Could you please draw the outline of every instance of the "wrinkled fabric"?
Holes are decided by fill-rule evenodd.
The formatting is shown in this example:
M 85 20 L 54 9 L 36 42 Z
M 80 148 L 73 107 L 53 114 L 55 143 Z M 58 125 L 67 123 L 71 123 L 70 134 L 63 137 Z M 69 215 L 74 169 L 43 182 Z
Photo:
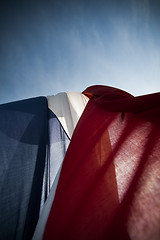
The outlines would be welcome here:
M 73 132 L 79 118 L 87 103 L 87 97 L 79 93 L 62 93 L 48 99 L 41 97 L 14 102 L 6 104 L 0 105 L 0 156 L 1 160 L 0 165 L 0 175 L 1 179 L 0 186 L 0 239 L 31 239 L 35 230 L 34 238 L 38 239 L 42 238 L 45 226 L 54 197 L 64 157 L 70 141 L 69 137 Z M 65 123 L 67 127 L 65 130 Z
M 47 96 L 48 103 L 48 107 L 56 116 L 59 120 L 68 136 L 71 139 L 73 132 L 80 117 L 88 101 L 88 97 L 80 93 L 76 92 L 63 92 L 55 95 L 49 96 Z
M 70 143 L 70 139 L 69 138 L 65 132 L 61 124 L 54 113 L 52 111 L 48 110 L 48 142 L 47 155 L 48 155 L 45 162 L 45 166 L 43 182 L 43 192 L 41 204 L 43 209 L 43 204 L 46 200 L 50 192 L 52 186 L 57 174 L 61 167 L 66 152 L 69 144 Z
M 160 239 L 160 146 L 160 93 L 153 94 L 135 97 L 121 90 L 104 86 L 93 86 L 82 92 L 87 95 L 90 99 L 78 123 L 74 132 L 62 166 L 61 172 L 55 196 L 47 222 L 43 239 L 75 239 L 79 240 L 86 239 L 98 239 L 151 240 L 156 240 Z
M 39 215 L 42 187 L 43 174 L 44 170 L 46 154 L 46 146 L 48 137 L 47 134 L 47 101 L 45 97 L 39 97 L 0 105 L 0 180 L 0 239 L 6 240 L 11 239 L 31 239 L 38 220 Z
M 45 169 L 43 183 L 43 190 L 41 204 L 41 212 L 39 220 L 34 233 L 33 240 L 38 240 L 42 239 L 45 227 L 55 194 L 58 182 L 62 164 L 72 135 L 75 127 L 88 101 L 88 97 L 87 97 L 80 93 L 74 92 L 68 92 L 66 93 L 60 93 L 56 95 L 50 96 L 47 97 L 49 110 L 49 136 L 48 153 L 48 157 L 45 164 Z
M 70 140 L 68 137 L 61 124 L 55 115 L 52 111 L 48 110 L 48 118 L 49 116 L 48 128 L 49 134 L 48 132 L 49 137 L 48 150 L 48 158 L 46 158 L 45 168 L 43 182 L 43 187 L 41 203 L 41 211 L 40 215 L 35 231 L 33 238 L 33 240 L 38 240 L 42 239 L 45 227 L 48 217 L 50 210 L 54 197 L 58 182 L 62 164 L 64 159 L 65 154 L 67 150 Z

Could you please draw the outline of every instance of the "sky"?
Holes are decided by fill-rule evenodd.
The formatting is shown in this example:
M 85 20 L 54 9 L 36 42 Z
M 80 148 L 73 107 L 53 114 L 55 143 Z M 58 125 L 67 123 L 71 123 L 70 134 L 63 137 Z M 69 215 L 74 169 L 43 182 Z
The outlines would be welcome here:
M 106 85 L 116 87 L 126 91 L 136 96 L 160 91 L 160 2 L 156 0 L 56 0 L 0 0 L 0 103 L 4 103 L 34 97 L 52 95 L 62 92 L 72 91 L 81 92 L 86 88 L 92 85 Z

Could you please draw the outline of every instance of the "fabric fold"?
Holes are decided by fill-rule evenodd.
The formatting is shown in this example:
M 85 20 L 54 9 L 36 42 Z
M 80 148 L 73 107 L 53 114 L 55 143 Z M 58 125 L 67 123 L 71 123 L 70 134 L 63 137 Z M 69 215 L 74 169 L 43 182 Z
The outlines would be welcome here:
M 47 97 L 49 110 L 48 111 L 48 133 L 49 137 L 48 152 L 48 157 L 46 161 L 46 165 L 44 174 L 43 187 L 43 191 L 41 203 L 41 212 L 39 220 L 34 233 L 33 240 L 38 240 L 42 239 L 45 227 L 54 197 L 56 190 L 58 182 L 62 164 L 72 135 L 75 127 L 88 101 L 88 97 L 87 97 L 80 93 L 74 92 L 70 92 L 66 93 L 60 93 L 56 95 Z
M 94 98 L 95 101 L 100 107 L 112 112 L 125 112 L 140 113 L 145 114 L 146 110 L 148 112 L 154 109 L 154 111 L 158 108 L 159 108 L 160 97 L 160 93 L 159 92 L 135 97 L 128 93 L 122 90 L 106 86 L 96 85 L 94 86 L 88 87 L 87 89 L 83 91 L 83 95 L 84 94 L 90 98 Z M 159 114 L 159 111 L 157 111 L 157 114 Z M 150 118 L 149 113 L 148 116 Z
M 96 239 L 100 239 L 105 236 L 105 229 L 102 223 L 104 221 L 106 229 L 113 217 L 113 213 L 117 207 L 119 201 L 116 182 L 114 163 L 110 160 L 112 159 L 110 142 L 107 131 L 107 127 L 113 119 L 114 115 L 106 117 L 103 110 L 96 108 L 94 101 L 92 99 L 88 104 L 81 118 L 80 119 L 72 137 L 72 139 L 66 154 L 55 197 L 48 220 L 44 236 L 44 239 L 64 239 L 65 237 L 69 239 Z M 105 169 L 109 169 L 106 174 Z M 107 162 L 107 155 L 109 159 Z
M 99 239 L 146 240 L 160 240 L 160 234 L 160 156 L 160 92 L 136 97 L 122 90 L 106 86 L 95 85 L 88 88 L 82 93 L 61 93 L 54 96 L 34 98 L 0 105 L 0 154 L 1 158 L 0 169 L 0 195 L 0 239 L 26 239 L 43 240 L 58 239 L 95 240 Z
M 121 90 L 105 86 L 91 86 L 83 92 L 90 99 L 78 123 L 74 132 L 64 160 L 55 196 L 46 226 L 43 239 L 49 240 L 50 239 L 95 239 L 151 240 L 149 239 L 158 240 L 160 237 L 160 230 L 159 226 L 160 218 L 160 187 L 160 183 L 159 179 L 160 173 L 160 160 L 159 162 L 160 151 L 160 93 L 153 94 L 135 97 Z
M 47 96 L 48 104 L 49 109 L 55 114 L 61 123 L 63 127 L 70 139 L 71 139 L 73 132 L 80 117 L 88 101 L 88 97 L 80 93 L 76 92 L 69 92 L 67 93 L 63 92 L 61 93 L 56 94 L 58 95 Z

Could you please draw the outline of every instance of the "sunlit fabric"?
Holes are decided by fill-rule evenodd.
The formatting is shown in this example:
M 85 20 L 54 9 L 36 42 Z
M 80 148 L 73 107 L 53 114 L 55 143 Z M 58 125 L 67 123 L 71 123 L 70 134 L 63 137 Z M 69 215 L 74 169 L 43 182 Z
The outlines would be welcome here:
M 88 97 L 80 93 L 76 92 L 64 92 L 60 93 L 56 94 L 58 95 L 47 96 L 48 104 L 48 108 L 56 115 L 63 127 L 69 137 L 70 138 L 71 138 L 76 125 L 88 101 Z
M 46 154 L 46 146 L 48 137 L 47 134 L 47 113 L 48 109 L 47 105 L 47 101 L 45 97 L 36 98 L 0 105 L 0 239 L 6 240 L 13 239 L 19 240 L 24 239 L 30 239 L 33 234 L 39 215 L 42 187 L 42 183 Z
M 90 239 L 95 240 L 99 239 L 148 240 L 160 240 L 160 145 L 160 93 L 152 94 L 138 97 L 134 97 L 126 92 L 113 88 L 102 86 L 93 86 L 82 92 L 87 95 L 90 99 L 78 123 L 74 132 L 64 160 L 54 200 L 51 209 L 46 226 L 43 239 L 47 240 L 52 239 L 77 239 L 75 240 Z

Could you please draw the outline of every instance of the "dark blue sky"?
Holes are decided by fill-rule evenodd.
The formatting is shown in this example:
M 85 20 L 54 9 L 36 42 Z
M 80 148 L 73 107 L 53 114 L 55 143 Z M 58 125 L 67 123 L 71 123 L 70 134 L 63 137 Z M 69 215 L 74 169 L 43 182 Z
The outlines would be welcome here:
M 49 0 L 39 1 L 11 1 L 3 0 L 0 6 L 0 103 L 43 95 L 50 95 L 65 91 L 83 91 L 86 87 L 96 84 L 102 84 L 117 87 L 136 95 L 160 91 L 160 6 L 159 1 L 152 0 L 95 0 L 53 1 Z

